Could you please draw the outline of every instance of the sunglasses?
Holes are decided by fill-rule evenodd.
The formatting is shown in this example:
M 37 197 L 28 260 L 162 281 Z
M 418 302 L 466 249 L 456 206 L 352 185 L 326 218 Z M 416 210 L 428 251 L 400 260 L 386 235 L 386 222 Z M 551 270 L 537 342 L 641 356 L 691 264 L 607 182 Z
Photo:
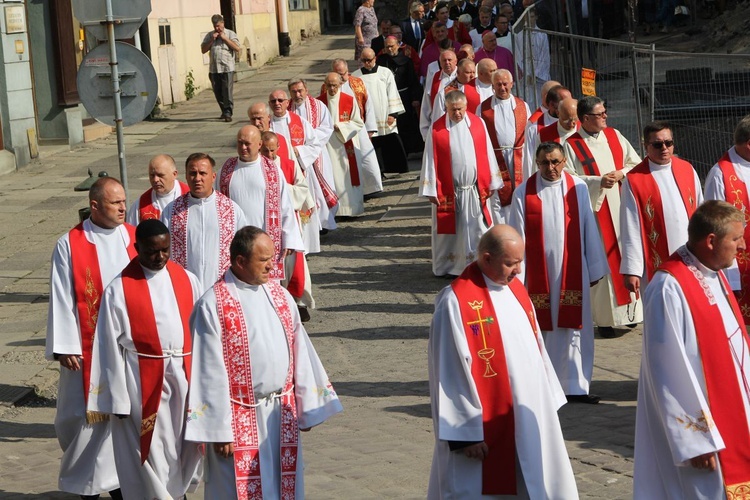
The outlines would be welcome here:
M 669 148 L 675 145 L 673 140 L 667 140 L 663 141 L 659 141 L 651 142 L 650 145 L 655 148 L 658 149 L 662 149 L 664 145 L 668 148 Z
M 551 166 L 556 167 L 562 163 L 563 163 L 567 160 L 564 158 L 562 159 L 558 159 L 539 161 L 537 163 L 538 166 L 543 167 Z

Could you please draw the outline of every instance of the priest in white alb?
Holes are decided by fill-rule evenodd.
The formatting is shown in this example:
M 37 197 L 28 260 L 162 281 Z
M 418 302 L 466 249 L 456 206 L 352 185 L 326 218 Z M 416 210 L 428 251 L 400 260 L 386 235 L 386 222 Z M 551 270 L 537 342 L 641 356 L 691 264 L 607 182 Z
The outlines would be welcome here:
M 457 57 L 455 52 L 450 49 L 441 51 L 438 61 L 439 66 L 439 70 L 430 76 L 429 81 L 425 81 L 425 88 L 421 103 L 419 120 L 421 133 L 425 143 L 429 134 L 430 128 L 434 122 L 445 113 L 445 99 L 437 100 L 438 96 L 443 93 L 446 86 L 456 77 L 457 71 Z
M 493 224 L 490 199 L 494 192 L 503 185 L 487 132 L 482 120 L 467 110 L 466 98 L 461 91 L 452 91 L 446 97 L 447 112 L 435 122 L 427 138 L 420 180 L 419 195 L 428 198 L 432 204 L 432 234 L 431 241 L 433 274 L 437 276 L 459 275 L 467 265 L 476 259 L 476 250 L 479 239 Z
M 564 171 L 565 159 L 562 148 L 558 143 L 548 142 L 540 145 L 536 152 L 536 160 L 539 170 L 517 188 L 513 195 L 510 213 L 510 223 L 523 236 L 526 248 L 524 273 L 520 278 L 524 281 L 536 311 L 546 348 L 568 401 L 595 404 L 601 399 L 589 393 L 594 363 L 594 329 L 591 313 L 590 287 L 609 272 L 585 183 Z
M 516 275 L 520 272 L 524 254 L 524 244 L 517 232 L 509 226 L 499 225 L 490 229 L 480 240 L 478 259 L 437 296 L 428 345 L 428 371 L 435 444 L 427 496 L 429 500 L 447 499 L 516 498 L 574 500 L 578 498 L 577 487 L 563 437 L 557 411 L 566 401 L 545 348 L 531 301 L 523 285 Z
M 246 225 L 244 213 L 236 203 L 212 187 L 215 180 L 215 161 L 208 153 L 192 153 L 186 160 L 186 177 L 190 191 L 169 205 L 165 210 L 162 221 L 168 226 L 171 238 L 171 258 L 198 278 L 202 292 L 211 287 L 216 280 L 220 278 L 229 266 L 229 243 L 237 230 Z
M 729 267 L 738 253 L 747 249 L 744 236 L 745 215 L 727 202 L 711 200 L 698 207 L 689 222 L 687 244 L 679 248 L 654 275 L 644 293 L 644 317 L 643 348 L 637 398 L 633 497 L 637 499 L 738 499 L 747 497 L 750 478 L 750 344 L 738 303 L 731 291 L 723 270 Z
M 141 221 L 153 218 L 160 219 L 163 211 L 168 204 L 189 191 L 188 185 L 177 180 L 178 170 L 173 157 L 166 154 L 158 154 L 151 159 L 148 166 L 148 176 L 151 187 L 132 203 L 127 213 L 126 221 L 136 227 Z
M 544 142 L 554 142 L 564 145 L 568 137 L 577 132 L 580 125 L 577 115 L 577 100 L 572 98 L 567 98 L 560 102 L 558 109 L 558 120 L 542 128 L 538 128 L 532 125 L 527 126 L 526 132 L 527 138 L 527 152 L 532 158 L 538 146 Z M 532 172 L 536 171 L 535 163 L 531 168 Z
M 170 259 L 170 232 L 162 222 L 152 219 L 141 222 L 136 230 L 136 249 L 138 254 L 108 286 L 103 295 L 92 356 L 91 389 L 88 404 L 88 410 L 108 415 L 112 422 L 112 435 L 117 471 L 125 499 L 182 498 L 192 484 L 197 487 L 201 454 L 197 444 L 183 441 L 190 375 L 191 341 L 189 318 L 202 290 L 197 278 Z
M 297 313 L 294 301 L 287 291 L 270 279 L 274 249 L 271 239 L 257 227 L 247 226 L 238 232 L 231 244 L 231 269 L 197 302 L 191 322 L 193 337 L 192 383 L 185 439 L 189 441 L 204 443 L 208 473 L 205 489 L 205 499 L 269 498 L 304 499 L 302 445 L 299 433 L 318 425 L 343 409 Z

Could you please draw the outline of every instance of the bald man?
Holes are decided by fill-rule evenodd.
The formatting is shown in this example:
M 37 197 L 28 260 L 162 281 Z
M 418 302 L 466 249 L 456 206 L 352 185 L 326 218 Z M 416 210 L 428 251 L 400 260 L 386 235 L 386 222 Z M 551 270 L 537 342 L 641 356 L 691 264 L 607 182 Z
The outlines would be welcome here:
M 486 58 L 476 63 L 476 75 L 477 73 L 476 88 L 480 95 L 480 102 L 492 96 L 493 92 L 492 85 L 492 75 L 497 69 L 497 63 L 492 59 Z
M 562 85 L 558 81 L 550 80 L 541 85 L 541 104 L 531 115 L 529 122 L 537 125 L 538 128 L 542 128 L 553 121 L 549 115 L 549 110 L 545 105 L 548 93 L 551 88 Z
M 490 58 L 496 62 L 498 68 L 505 69 L 513 72 L 515 65 L 513 55 L 511 51 L 503 47 L 498 46 L 497 39 L 494 33 L 487 31 L 482 36 L 482 48 L 476 51 L 475 60 L 478 62 L 486 58 Z
M 439 58 L 439 66 L 440 70 L 433 74 L 425 83 L 425 91 L 422 99 L 420 117 L 420 131 L 424 140 L 426 140 L 430 127 L 434 121 L 445 113 L 444 101 L 441 101 L 436 98 L 443 92 L 445 88 L 457 75 L 457 59 L 456 52 L 449 49 L 441 52 Z
M 560 102 L 557 108 L 558 120 L 540 129 L 533 124 L 529 125 L 526 130 L 527 138 L 527 154 L 534 155 L 537 147 L 542 143 L 547 142 L 553 142 L 564 145 L 568 137 L 572 136 L 576 132 L 580 126 L 577 115 L 577 100 L 572 98 L 567 98 Z M 535 162 L 531 167 L 531 171 L 537 171 Z
M 566 401 L 544 347 L 531 299 L 517 276 L 520 272 L 525 249 L 520 235 L 510 226 L 498 225 L 490 229 L 479 241 L 477 257 L 452 284 L 441 291 L 437 298 L 429 335 L 428 354 L 429 381 L 435 445 L 427 499 L 452 498 L 478 498 L 484 495 L 516 495 L 520 498 L 579 498 L 556 411 Z M 468 359 L 472 370 L 466 369 Z
M 148 176 L 151 187 L 132 203 L 127 212 L 126 221 L 136 227 L 142 220 L 153 219 L 160 219 L 162 213 L 168 204 L 188 192 L 189 188 L 187 184 L 177 180 L 178 172 L 173 156 L 165 154 L 158 154 L 151 159 L 148 166 Z

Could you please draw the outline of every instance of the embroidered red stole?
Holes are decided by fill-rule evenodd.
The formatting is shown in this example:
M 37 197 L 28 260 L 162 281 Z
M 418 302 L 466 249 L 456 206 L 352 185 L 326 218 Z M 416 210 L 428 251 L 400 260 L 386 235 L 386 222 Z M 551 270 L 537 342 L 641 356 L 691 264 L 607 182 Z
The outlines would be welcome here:
M 281 187 L 279 175 L 279 169 L 271 160 L 259 155 L 265 184 L 265 231 L 272 240 L 274 244 L 275 255 L 273 267 L 269 274 L 271 279 L 284 279 L 284 274 L 282 247 L 281 194 Z M 229 193 L 230 182 L 238 163 L 238 157 L 232 157 L 227 160 L 221 168 L 219 184 L 219 192 L 230 198 Z
M 291 142 L 293 147 L 304 145 L 305 139 L 305 134 L 304 127 L 302 123 L 301 118 L 297 115 L 293 113 L 287 113 L 288 119 L 288 128 Z
M 513 400 L 502 337 L 493 303 L 482 274 L 477 263 L 473 261 L 451 285 L 459 303 L 461 317 L 469 349 L 472 354 L 471 372 L 482 406 L 483 428 L 483 440 L 489 448 L 488 456 L 482 461 L 482 495 L 513 495 L 517 494 L 515 453 L 515 432 Z M 512 279 L 509 287 L 527 315 L 533 332 L 537 332 L 532 304 L 526 291 L 518 279 Z
M 725 153 L 718 162 L 724 185 L 724 196 L 726 201 L 745 214 L 745 241 L 750 243 L 750 204 L 747 186 L 738 175 L 728 153 Z M 737 296 L 745 325 L 750 324 L 750 281 L 750 254 L 746 249 L 737 253 L 736 260 L 740 274 L 741 289 L 734 292 Z
M 735 367 L 735 363 L 723 324 L 721 312 L 715 301 L 722 299 L 707 296 L 707 287 L 699 270 L 683 260 L 687 255 L 681 256 L 678 250 L 662 265 L 661 270 L 669 273 L 677 280 L 688 304 L 694 324 L 706 385 L 707 401 L 714 421 L 709 423 L 717 426 L 725 444 L 726 448 L 718 453 L 727 499 L 741 498 L 750 488 L 750 432 Z M 744 342 L 750 345 L 748 336 L 738 304 L 723 273 L 718 273 L 727 299 L 738 322 Z
M 583 292 L 582 273 L 583 259 L 578 200 L 573 177 L 564 171 L 564 180 L 566 184 L 566 191 L 563 197 L 565 223 L 564 230 L 562 272 L 557 325 L 552 324 L 552 308 L 545 250 L 543 204 L 537 190 L 537 177 L 540 172 L 536 172 L 527 180 L 525 196 L 525 224 L 526 246 L 526 286 L 537 313 L 540 329 L 552 332 L 556 327 L 578 329 L 582 329 L 582 304 Z
M 188 193 L 174 201 L 170 222 L 171 244 L 171 259 L 186 269 L 188 265 L 187 251 L 188 241 L 188 225 L 189 203 L 190 194 Z M 215 202 L 218 219 L 219 237 L 219 277 L 230 267 L 230 253 L 229 248 L 235 233 L 236 225 L 234 207 L 230 199 L 220 192 L 215 192 Z
M 139 376 L 142 399 L 142 417 L 140 437 L 141 465 L 148 458 L 163 387 L 164 371 L 164 357 L 158 333 L 153 304 L 145 274 L 136 256 L 122 272 L 122 283 L 132 338 L 138 355 Z M 194 303 L 190 279 L 182 267 L 171 261 L 167 261 L 166 268 L 169 274 L 179 310 L 183 333 L 183 365 L 188 384 L 190 380 L 192 340 L 189 322 Z
M 82 370 L 84 402 L 88 402 L 91 368 L 91 360 L 95 331 L 102 294 L 104 287 L 101 276 L 96 245 L 87 240 L 83 227 L 83 223 L 79 223 L 68 233 L 70 246 L 73 287 L 81 337 L 82 357 Z M 128 224 L 123 224 L 128 233 L 129 241 L 126 248 L 130 258 L 136 257 L 136 252 L 134 247 L 135 237 L 135 227 Z M 87 421 L 91 423 L 103 420 L 99 415 L 87 411 Z
M 350 74 L 348 82 L 354 94 L 360 109 L 360 115 L 362 120 L 365 121 L 366 108 L 366 104 L 368 99 L 368 94 L 363 80 Z
M 607 198 L 605 197 L 600 210 L 596 213 L 611 274 L 611 280 L 617 305 L 621 306 L 631 302 L 630 292 L 624 287 L 624 278 L 620 273 L 621 253 L 616 232 Z M 571 136 L 567 140 L 581 164 L 585 175 L 594 176 L 601 176 L 599 168 L 594 157 L 580 133 L 576 132 Z M 607 140 L 616 170 L 621 170 L 624 166 L 624 153 L 615 129 L 605 128 L 602 132 Z
M 516 104 L 514 111 L 515 127 L 515 138 L 513 148 L 513 178 L 511 179 L 509 168 L 505 160 L 498 141 L 495 125 L 495 111 L 492 105 L 492 96 L 481 103 L 481 117 L 485 122 L 504 184 L 498 193 L 502 206 L 510 205 L 514 189 L 523 182 L 523 170 L 522 166 L 523 150 L 523 145 L 525 141 L 526 108 L 523 101 L 517 97 L 513 96 Z
M 142 221 L 150 219 L 159 219 L 161 215 L 161 212 L 157 205 L 152 200 L 153 188 L 149 188 L 145 193 L 143 193 L 139 199 L 139 220 Z M 189 192 L 189 186 L 183 182 L 177 181 L 181 190 L 181 195 L 184 195 Z
M 433 154 L 436 176 L 436 185 L 438 204 L 436 212 L 438 234 L 456 234 L 455 189 L 453 181 L 452 162 L 450 143 L 450 134 L 446 123 L 449 118 L 444 114 L 434 122 L 432 128 Z M 477 162 L 477 186 L 480 203 L 487 227 L 492 225 L 492 218 L 486 203 L 491 194 L 490 185 L 492 180 L 487 153 L 486 133 L 477 116 L 467 110 L 466 117 L 469 121 L 469 126 Z
M 296 254 L 295 264 L 286 287 L 292 296 L 296 298 L 302 297 L 304 290 L 305 281 L 304 266 L 304 252 L 297 251 Z M 295 165 L 294 161 L 284 157 L 279 156 L 282 171 L 288 185 L 294 185 L 295 175 Z M 299 214 L 298 221 L 299 223 Z
M 229 384 L 234 442 L 234 463 L 237 495 L 239 499 L 263 500 L 260 462 L 261 458 L 256 409 L 257 404 L 252 383 L 251 357 L 246 320 L 240 302 L 230 294 L 224 277 L 214 284 L 219 319 L 222 329 L 222 343 Z M 281 396 L 281 419 L 280 446 L 281 478 L 280 499 L 291 500 L 295 498 L 299 431 L 294 384 L 294 342 L 294 326 L 290 309 L 282 288 L 276 282 L 270 282 L 255 293 L 267 293 L 276 313 L 279 317 L 288 344 L 289 368 Z
M 627 178 L 637 206 L 641 223 L 641 234 L 647 276 L 650 281 L 658 267 L 669 258 L 669 248 L 662 200 L 659 188 L 650 171 L 649 160 L 646 159 L 628 173 Z M 671 169 L 689 220 L 697 207 L 697 199 L 695 191 L 694 171 L 692 166 L 686 161 L 673 157 Z
M 352 186 L 360 186 L 360 182 L 359 171 L 355 152 L 352 139 L 351 139 L 344 144 L 349 166 L 349 172 Z M 354 98 L 348 94 L 339 91 L 338 122 L 349 122 L 353 113 L 353 108 Z M 319 99 L 327 106 L 328 104 L 328 97 L 327 93 L 322 93 Z

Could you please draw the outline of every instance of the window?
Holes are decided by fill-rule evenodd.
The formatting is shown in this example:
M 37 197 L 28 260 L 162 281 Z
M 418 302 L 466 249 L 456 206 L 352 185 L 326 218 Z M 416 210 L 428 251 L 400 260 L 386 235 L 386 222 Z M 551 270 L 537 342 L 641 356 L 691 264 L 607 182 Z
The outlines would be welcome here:
M 163 46 L 164 45 L 172 45 L 171 36 L 171 25 L 159 25 L 159 44 Z
M 311 8 L 310 4 L 310 0 L 289 0 L 289 11 L 302 10 L 308 10 Z

